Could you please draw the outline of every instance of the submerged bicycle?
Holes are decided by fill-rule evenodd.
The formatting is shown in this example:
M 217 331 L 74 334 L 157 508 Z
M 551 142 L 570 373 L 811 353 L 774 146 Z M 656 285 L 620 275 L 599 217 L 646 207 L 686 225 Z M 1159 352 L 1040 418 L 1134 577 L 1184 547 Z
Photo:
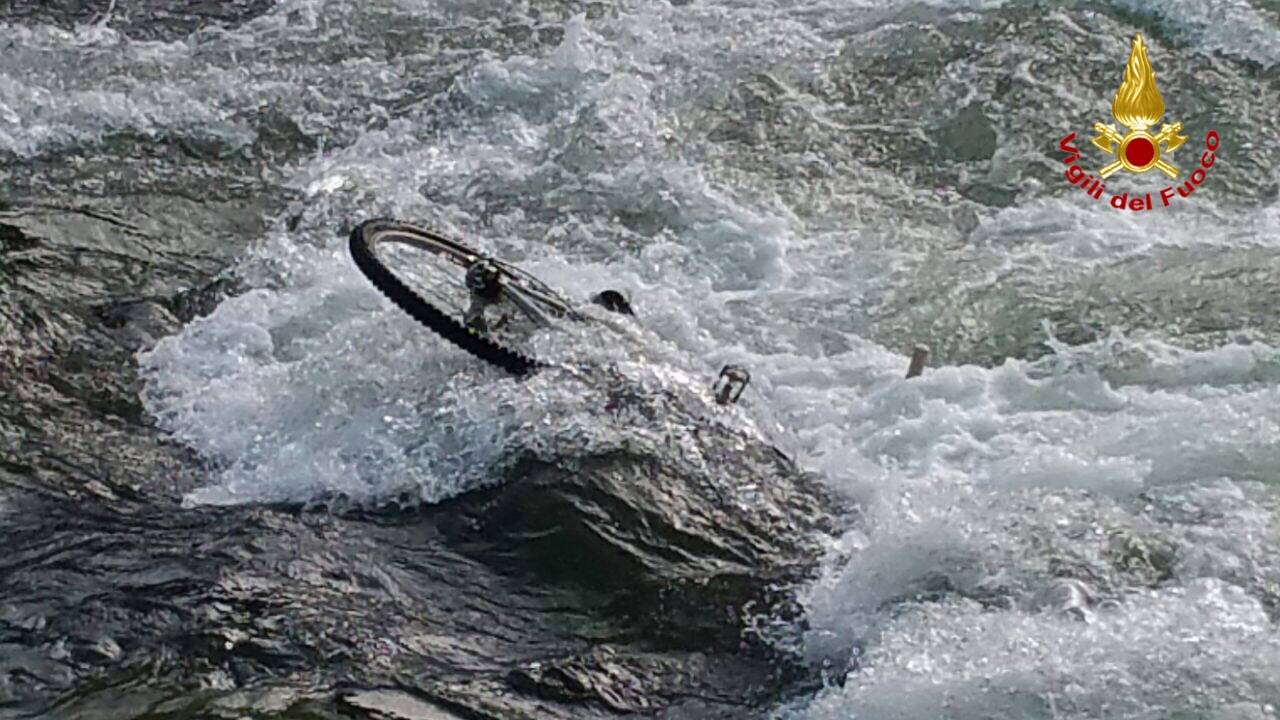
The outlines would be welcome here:
M 516 375 L 525 375 L 542 365 L 522 348 L 530 334 L 564 320 L 579 322 L 587 320 L 561 294 L 520 268 L 485 254 L 431 230 L 390 219 L 374 219 L 360 224 L 350 235 L 350 251 L 356 265 L 369 280 L 397 306 L 434 332 L 477 358 Z M 725 366 L 713 388 L 719 404 L 736 403 L 751 378 L 747 371 L 736 366 Z M 592 297 L 592 301 L 615 313 L 635 315 L 627 298 L 617 290 L 607 290 Z

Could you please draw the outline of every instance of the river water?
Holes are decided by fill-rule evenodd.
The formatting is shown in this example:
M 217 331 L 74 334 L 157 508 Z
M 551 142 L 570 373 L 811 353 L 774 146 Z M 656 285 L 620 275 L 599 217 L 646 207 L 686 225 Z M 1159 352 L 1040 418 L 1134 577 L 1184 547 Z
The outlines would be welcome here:
M 292 716 L 364 711 L 407 717 L 768 717 L 780 720 L 995 718 L 1263 719 L 1280 715 L 1280 206 L 1280 5 L 1270 0 L 550 2 L 289 0 L 171 8 L 121 3 L 12 4 L 0 13 L 0 230 L 5 379 L 0 534 L 16 554 L 0 571 L 0 713 L 53 717 Z M 548 458 L 606 453 L 699 423 L 687 405 L 729 361 L 752 369 L 752 387 L 723 423 L 750 442 L 775 443 L 818 478 L 836 525 L 806 531 L 815 547 L 806 579 L 792 588 L 794 612 L 763 613 L 766 652 L 643 643 L 586 591 L 529 585 L 488 555 L 434 540 L 458 500 L 501 490 L 521 452 Z M 378 295 L 348 260 L 345 236 L 360 219 L 402 217 L 458 234 L 581 299 L 607 286 L 633 297 L 640 324 L 617 338 L 574 332 L 540 339 L 543 355 L 618 366 L 640 389 L 684 398 L 624 425 L 605 417 L 600 387 L 555 371 L 522 382 L 499 375 L 427 333 Z M 1094 122 L 1108 122 L 1133 33 L 1145 35 L 1170 122 L 1183 121 L 1188 142 L 1169 157 L 1187 176 L 1212 129 L 1221 137 L 1217 160 L 1193 195 L 1161 205 L 1162 175 L 1114 175 L 1101 202 L 1068 185 L 1059 140 L 1073 131 L 1089 172 L 1109 160 L 1089 142 Z M 504 701 L 508 668 L 595 647 L 604 640 L 622 648 L 631 697 Z M 732 665 L 686 693 L 636 667 Z M 754 461 L 706 471 L 738 490 L 771 481 Z M 1106 200 L 1119 191 L 1156 197 L 1152 211 L 1116 211 Z M 933 348 L 924 376 L 902 379 L 914 343 Z

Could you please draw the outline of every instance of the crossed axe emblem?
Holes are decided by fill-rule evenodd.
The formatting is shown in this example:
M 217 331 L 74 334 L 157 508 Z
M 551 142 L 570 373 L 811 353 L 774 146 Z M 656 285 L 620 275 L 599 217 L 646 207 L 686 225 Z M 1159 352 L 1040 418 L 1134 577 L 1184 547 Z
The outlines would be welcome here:
M 1176 178 L 1181 171 L 1161 158 L 1161 144 L 1165 145 L 1163 153 L 1170 153 L 1189 139 L 1181 134 L 1183 123 L 1163 124 L 1159 133 L 1153 135 L 1144 129 L 1132 129 L 1122 137 L 1114 125 L 1097 122 L 1093 127 L 1100 134 L 1092 139 L 1093 144 L 1116 159 L 1099 170 L 1098 175 L 1104 179 L 1123 168 L 1136 173 L 1154 168 L 1159 170 L 1171 179 Z

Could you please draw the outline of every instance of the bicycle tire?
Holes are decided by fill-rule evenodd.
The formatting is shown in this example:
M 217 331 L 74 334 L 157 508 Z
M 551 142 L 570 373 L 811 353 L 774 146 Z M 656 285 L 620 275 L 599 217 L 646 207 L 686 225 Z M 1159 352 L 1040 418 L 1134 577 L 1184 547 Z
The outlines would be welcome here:
M 446 254 L 459 263 L 487 259 L 483 254 L 429 230 L 389 219 L 374 219 L 363 222 L 353 230 L 350 236 L 350 252 L 356 265 L 381 293 L 416 320 L 451 343 L 479 359 L 517 376 L 526 375 L 541 365 L 537 360 L 480 334 L 424 299 L 391 271 L 377 255 L 377 244 L 393 236 L 399 236 L 400 241 L 425 250 Z

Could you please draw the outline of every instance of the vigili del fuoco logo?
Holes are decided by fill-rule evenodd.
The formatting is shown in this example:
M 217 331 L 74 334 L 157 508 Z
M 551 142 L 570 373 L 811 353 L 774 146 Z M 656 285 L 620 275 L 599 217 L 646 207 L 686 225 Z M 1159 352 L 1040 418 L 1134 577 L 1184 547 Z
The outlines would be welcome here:
M 1169 207 L 1175 198 L 1189 198 L 1204 181 L 1215 162 L 1221 136 L 1214 130 L 1208 130 L 1204 140 L 1205 150 L 1190 175 L 1180 181 L 1183 172 L 1174 162 L 1173 153 L 1187 141 L 1181 122 L 1163 123 L 1157 133 L 1152 131 L 1164 116 L 1165 108 L 1142 36 L 1135 34 L 1122 82 L 1113 99 L 1112 112 L 1114 118 L 1127 132 L 1119 131 L 1114 123 L 1095 122 L 1092 143 L 1113 159 L 1091 175 L 1079 165 L 1080 151 L 1071 144 L 1077 138 L 1074 131 L 1060 141 L 1059 148 L 1068 156 L 1062 161 L 1069 165 L 1064 174 L 1068 182 L 1081 188 L 1092 198 L 1102 201 L 1106 188 L 1105 181 L 1122 170 L 1135 175 L 1157 170 L 1175 183 L 1159 191 L 1160 207 Z M 1154 208 L 1152 194 L 1129 196 L 1129 191 L 1110 195 L 1110 205 L 1118 210 L 1148 211 Z

